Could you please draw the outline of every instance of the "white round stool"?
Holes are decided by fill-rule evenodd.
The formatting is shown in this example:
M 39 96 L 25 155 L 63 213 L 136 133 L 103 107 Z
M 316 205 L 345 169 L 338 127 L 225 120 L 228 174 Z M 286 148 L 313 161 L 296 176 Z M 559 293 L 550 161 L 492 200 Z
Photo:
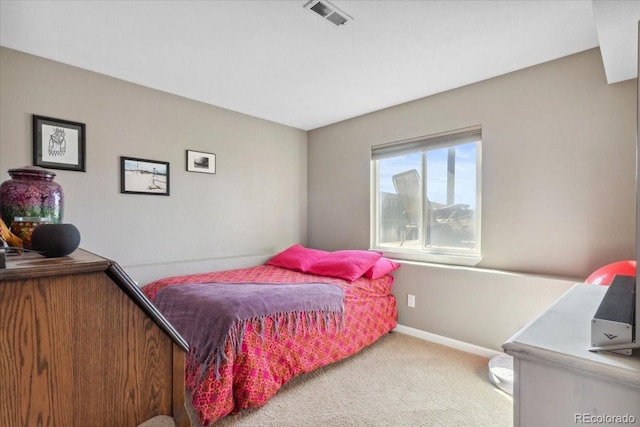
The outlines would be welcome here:
M 491 382 L 505 392 L 511 395 L 513 394 L 513 381 L 514 377 L 513 366 L 513 357 L 505 354 L 501 354 L 492 358 L 489 362 L 489 377 Z

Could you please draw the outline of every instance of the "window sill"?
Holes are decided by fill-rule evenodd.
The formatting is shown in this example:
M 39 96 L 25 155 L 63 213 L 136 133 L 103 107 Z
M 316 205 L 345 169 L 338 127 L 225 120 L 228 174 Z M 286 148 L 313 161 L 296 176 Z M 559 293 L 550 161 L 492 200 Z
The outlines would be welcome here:
M 388 248 L 373 248 L 374 251 L 382 252 L 385 257 L 400 261 L 408 261 L 435 264 L 441 264 L 457 266 L 461 266 L 474 267 L 481 262 L 482 256 L 451 254 L 433 254 L 417 253 L 405 251 L 391 250 Z

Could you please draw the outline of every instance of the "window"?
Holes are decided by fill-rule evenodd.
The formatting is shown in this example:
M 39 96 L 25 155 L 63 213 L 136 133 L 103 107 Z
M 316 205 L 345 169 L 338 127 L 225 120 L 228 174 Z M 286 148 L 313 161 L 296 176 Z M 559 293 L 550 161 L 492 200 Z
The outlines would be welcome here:
M 480 184 L 481 128 L 471 128 L 452 133 L 442 134 L 372 147 L 371 157 L 372 169 L 372 248 L 383 251 L 386 255 L 401 259 L 471 265 L 476 264 L 480 257 Z

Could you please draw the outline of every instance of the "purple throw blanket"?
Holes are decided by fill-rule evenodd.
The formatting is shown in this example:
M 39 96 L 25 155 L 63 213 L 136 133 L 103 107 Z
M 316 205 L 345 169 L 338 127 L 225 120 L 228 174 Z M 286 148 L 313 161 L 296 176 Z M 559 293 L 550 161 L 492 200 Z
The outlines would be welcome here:
M 202 379 L 211 364 L 215 363 L 216 378 L 219 378 L 219 369 L 222 361 L 226 360 L 225 349 L 228 340 L 232 340 L 234 355 L 240 354 L 243 335 L 249 321 L 259 320 L 261 325 L 260 335 L 264 337 L 265 332 L 277 337 L 280 322 L 285 322 L 289 330 L 295 333 L 300 328 L 307 328 L 314 324 L 327 330 L 332 325 L 336 327 L 343 327 L 344 291 L 340 286 L 323 283 L 291 284 L 271 284 L 249 283 L 240 284 L 218 283 L 206 283 L 202 284 L 182 284 L 165 287 L 156 294 L 153 302 L 159 310 L 189 344 L 189 352 L 200 365 Z M 265 331 L 264 320 L 267 315 L 273 319 L 274 327 L 272 331 Z

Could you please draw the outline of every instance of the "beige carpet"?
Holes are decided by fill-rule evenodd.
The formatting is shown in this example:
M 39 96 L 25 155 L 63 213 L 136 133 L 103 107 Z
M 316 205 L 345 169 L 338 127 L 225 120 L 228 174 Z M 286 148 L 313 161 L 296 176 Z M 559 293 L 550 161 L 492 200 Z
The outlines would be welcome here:
M 283 387 L 265 406 L 225 417 L 215 427 L 238 426 L 271 427 L 330 426 L 334 427 L 349 426 L 455 426 L 486 427 L 513 426 L 512 397 L 490 384 L 488 377 L 488 359 L 456 350 L 399 333 L 391 333 L 384 336 L 371 346 L 352 357 L 294 379 Z

